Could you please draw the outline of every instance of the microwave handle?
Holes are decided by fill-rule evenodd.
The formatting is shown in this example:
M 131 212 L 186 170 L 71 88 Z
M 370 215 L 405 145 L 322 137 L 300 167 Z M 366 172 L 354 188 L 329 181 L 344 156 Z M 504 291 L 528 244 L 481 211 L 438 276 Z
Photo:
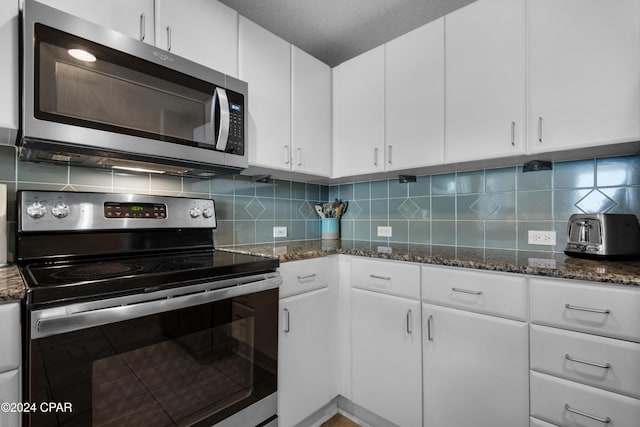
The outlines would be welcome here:
M 217 87 L 214 92 L 211 113 L 211 120 L 212 134 L 214 139 L 215 149 L 221 151 L 225 151 L 227 146 L 230 124 L 229 102 L 225 89 Z M 220 125 L 216 136 L 215 121 L 215 110 L 218 106 L 220 109 Z

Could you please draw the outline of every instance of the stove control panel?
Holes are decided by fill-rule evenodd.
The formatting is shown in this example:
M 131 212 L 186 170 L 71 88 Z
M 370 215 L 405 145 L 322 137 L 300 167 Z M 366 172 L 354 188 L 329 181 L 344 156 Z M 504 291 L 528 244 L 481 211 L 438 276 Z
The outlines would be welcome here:
M 19 231 L 105 230 L 148 228 L 217 228 L 214 200 L 206 199 L 126 194 L 35 191 L 18 191 L 18 203 L 20 207 L 19 224 Z

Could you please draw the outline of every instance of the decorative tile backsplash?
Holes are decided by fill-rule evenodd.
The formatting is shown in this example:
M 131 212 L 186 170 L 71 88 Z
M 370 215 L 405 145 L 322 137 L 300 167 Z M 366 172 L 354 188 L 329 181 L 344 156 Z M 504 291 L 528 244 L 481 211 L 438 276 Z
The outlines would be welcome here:
M 417 177 L 416 183 L 401 184 L 397 179 L 354 183 L 327 186 L 283 180 L 271 180 L 267 183 L 255 182 L 244 176 L 225 176 L 206 180 L 149 174 L 127 174 L 104 170 L 17 161 L 14 146 L 0 146 L 0 182 L 8 184 L 8 218 L 10 239 L 15 233 L 15 189 L 118 192 L 211 198 L 215 200 L 219 223 L 214 235 L 217 245 L 249 244 L 314 239 L 320 238 L 320 221 L 314 210 L 314 203 L 338 198 L 350 202 L 341 222 L 342 239 L 369 240 L 390 243 L 422 243 L 426 244 L 561 252 L 564 248 L 564 238 L 567 220 L 572 213 L 591 212 L 632 213 L 640 216 L 640 156 L 630 156 L 555 163 L 552 171 L 523 172 L 521 166 Z M 556 230 L 557 246 L 532 246 L 527 244 L 527 230 Z M 392 226 L 392 238 L 377 237 L 377 226 Z M 288 237 L 273 238 L 273 226 L 287 226 Z

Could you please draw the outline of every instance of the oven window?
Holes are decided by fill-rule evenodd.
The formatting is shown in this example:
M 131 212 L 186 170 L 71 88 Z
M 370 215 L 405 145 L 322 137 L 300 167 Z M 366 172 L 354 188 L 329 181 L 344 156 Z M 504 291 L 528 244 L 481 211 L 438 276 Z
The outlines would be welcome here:
M 276 391 L 277 365 L 277 313 L 278 293 L 276 289 L 197 306 L 30 341 L 30 379 L 29 402 L 38 402 L 70 403 L 72 411 L 34 412 L 29 420 L 33 426 L 81 425 L 106 426 L 155 426 L 212 425 Z

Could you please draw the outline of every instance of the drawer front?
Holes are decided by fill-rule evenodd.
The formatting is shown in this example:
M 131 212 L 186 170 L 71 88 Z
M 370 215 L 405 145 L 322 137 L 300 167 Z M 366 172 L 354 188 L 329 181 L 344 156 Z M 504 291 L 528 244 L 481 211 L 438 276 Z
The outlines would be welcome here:
M 531 301 L 530 314 L 532 323 L 554 326 L 568 329 L 640 342 L 640 288 L 609 285 L 598 285 L 587 282 L 579 282 L 571 283 L 565 280 L 537 279 L 530 279 Z
M 9 303 L 5 304 L 0 304 L 0 372 L 17 368 L 19 365 L 20 333 L 20 307 L 19 303 Z
M 337 269 L 330 267 L 333 259 L 329 258 L 314 258 L 310 259 L 283 263 L 280 266 L 280 271 L 283 282 L 279 291 L 280 298 L 284 298 L 322 288 L 327 287 L 329 283 L 331 272 Z
M 531 369 L 591 385 L 640 399 L 640 344 L 631 342 L 531 324 L 530 334 L 531 346 Z
M 352 271 L 351 282 L 353 287 L 412 299 L 420 300 L 420 267 L 417 265 L 398 262 L 357 258 L 352 258 Z
M 422 289 L 423 301 L 488 314 L 526 321 L 527 317 L 526 290 L 526 278 L 521 276 L 477 271 L 466 271 L 461 269 L 442 267 L 422 266 Z
M 640 419 L 640 400 L 570 381 L 539 373 L 531 372 L 531 415 L 558 425 L 583 426 L 598 426 L 609 425 L 617 427 L 637 427 Z
M 555 424 L 551 424 L 544 421 L 540 420 L 536 418 L 531 417 L 530 420 L 530 427 L 553 427 L 557 426 Z

